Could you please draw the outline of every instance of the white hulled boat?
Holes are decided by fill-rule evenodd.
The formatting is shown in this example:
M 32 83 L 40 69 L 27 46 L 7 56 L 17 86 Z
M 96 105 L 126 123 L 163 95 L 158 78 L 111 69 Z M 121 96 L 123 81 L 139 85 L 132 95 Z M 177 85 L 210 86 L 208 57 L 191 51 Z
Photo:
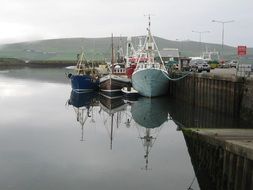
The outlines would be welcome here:
M 142 51 L 139 55 L 139 60 L 136 68 L 132 75 L 132 84 L 133 88 L 137 90 L 142 96 L 150 97 L 154 97 L 163 95 L 167 93 L 169 81 L 168 78 L 168 73 L 164 65 L 163 60 L 162 60 L 156 44 L 150 30 L 150 15 L 149 17 L 149 26 L 147 29 L 148 31 Z M 161 63 L 156 62 L 155 60 L 155 56 L 157 53 L 161 61 Z M 145 60 L 141 62 L 140 60 Z

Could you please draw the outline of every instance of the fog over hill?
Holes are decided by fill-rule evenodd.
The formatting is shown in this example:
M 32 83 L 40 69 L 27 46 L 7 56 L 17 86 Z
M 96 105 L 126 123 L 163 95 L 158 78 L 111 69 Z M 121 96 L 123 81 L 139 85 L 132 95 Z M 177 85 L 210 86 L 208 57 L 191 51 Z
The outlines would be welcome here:
M 110 60 L 111 54 L 111 48 L 112 40 L 111 36 L 106 38 L 73 38 L 53 39 L 37 41 L 33 41 L 18 43 L 2 45 L 0 49 L 0 57 L 5 57 L 16 58 L 26 60 L 76 60 L 76 54 L 80 52 L 83 49 L 86 53 L 87 59 L 92 60 L 103 60 L 105 59 Z M 168 48 L 178 48 L 182 56 L 200 56 L 201 52 L 205 51 L 206 49 L 210 51 L 214 50 L 221 52 L 221 44 L 201 43 L 193 41 L 173 41 L 165 39 L 159 37 L 155 37 L 155 40 L 159 49 Z M 224 48 L 224 56 L 229 59 L 236 58 L 237 51 L 236 47 L 233 47 L 225 45 Z M 125 51 L 126 47 L 127 37 L 114 37 L 113 39 L 115 50 L 120 46 Z M 140 37 L 132 37 L 132 41 L 136 48 L 137 44 L 138 45 Z M 253 49 L 248 47 L 248 55 L 253 56 Z M 144 37 L 142 37 L 142 41 L 144 41 Z

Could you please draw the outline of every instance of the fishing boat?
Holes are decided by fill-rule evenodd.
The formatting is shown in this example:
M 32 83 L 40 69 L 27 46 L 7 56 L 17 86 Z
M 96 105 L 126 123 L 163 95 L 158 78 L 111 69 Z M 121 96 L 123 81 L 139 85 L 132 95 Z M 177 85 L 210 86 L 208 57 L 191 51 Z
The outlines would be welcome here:
M 142 51 L 139 55 L 139 59 L 137 65 L 137 66 L 132 75 L 132 84 L 134 88 L 138 91 L 140 95 L 147 97 L 154 97 L 163 95 L 167 93 L 169 81 L 168 78 L 168 73 L 166 69 L 157 46 L 153 37 L 151 34 L 150 27 L 150 15 L 149 17 L 149 27 L 147 28 L 148 32 L 148 33 L 145 39 L 144 45 Z M 155 61 L 155 57 L 157 53 L 160 59 L 160 62 Z M 143 60 L 142 62 L 139 60 Z
M 109 74 L 101 78 L 100 79 L 99 85 L 100 87 L 100 91 L 104 94 L 108 96 L 122 96 L 122 94 L 121 89 L 126 86 L 127 86 L 130 81 L 128 78 L 112 74 Z
M 127 78 L 125 64 L 124 59 L 120 59 L 123 61 L 119 63 L 115 63 L 114 54 L 113 39 L 113 35 L 112 37 L 112 51 L 111 66 L 110 73 L 100 78 L 99 83 L 100 91 L 104 94 L 108 96 L 116 96 L 121 95 L 121 90 L 125 85 L 126 87 L 128 83 L 131 82 L 131 79 Z
M 139 58 L 139 56 L 142 51 L 143 46 L 142 43 L 142 37 L 139 37 L 139 43 L 136 51 L 131 40 L 131 37 L 128 37 L 127 40 L 126 56 L 125 61 L 126 59 L 126 74 L 128 78 L 132 78 L 132 75 L 136 67 L 138 62 L 142 62 L 147 61 L 145 57 Z
M 72 74 L 70 73 L 69 72 L 68 77 L 71 81 L 72 90 L 76 92 L 89 92 L 93 91 L 98 90 L 99 86 L 99 83 L 98 74 L 97 70 L 92 67 L 87 66 L 88 64 L 84 57 L 84 52 L 81 52 L 81 54 L 78 54 L 78 59 L 77 64 L 75 68 L 76 74 Z

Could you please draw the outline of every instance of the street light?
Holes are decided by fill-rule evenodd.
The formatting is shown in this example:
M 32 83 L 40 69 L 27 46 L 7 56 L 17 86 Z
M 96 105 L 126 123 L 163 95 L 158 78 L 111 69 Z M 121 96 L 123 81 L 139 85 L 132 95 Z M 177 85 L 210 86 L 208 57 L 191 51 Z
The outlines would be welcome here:
M 197 33 L 199 34 L 199 38 L 200 48 L 200 53 L 202 53 L 202 46 L 201 37 L 203 33 L 210 33 L 210 31 L 196 31 L 192 30 L 192 32 Z
M 221 43 L 222 47 L 222 51 L 221 55 L 222 59 L 222 62 L 224 62 L 224 26 L 226 23 L 230 23 L 235 21 L 233 20 L 226 21 L 212 20 L 212 22 L 221 23 L 222 25 L 222 45 Z
M 176 41 L 179 43 L 178 47 L 180 48 L 178 48 L 182 53 L 183 49 L 183 42 L 179 39 L 177 37 Z

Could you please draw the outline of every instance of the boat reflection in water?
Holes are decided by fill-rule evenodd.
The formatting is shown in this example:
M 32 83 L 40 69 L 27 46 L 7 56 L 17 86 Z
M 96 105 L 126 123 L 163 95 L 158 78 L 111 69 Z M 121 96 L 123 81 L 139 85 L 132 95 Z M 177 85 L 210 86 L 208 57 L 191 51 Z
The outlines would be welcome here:
M 144 157 L 145 161 L 145 166 L 141 169 L 147 170 L 151 169 L 148 166 L 149 158 L 149 154 L 163 126 L 163 122 L 164 123 L 172 118 L 169 115 L 168 108 L 166 103 L 166 99 L 165 97 L 162 97 L 158 98 L 152 98 L 154 99 L 146 98 L 141 98 L 137 101 L 132 104 L 131 109 L 132 116 L 134 120 L 139 126 L 137 126 L 138 133 L 143 145 L 145 153 Z
M 122 114 L 122 112 L 125 112 L 127 107 L 127 103 L 126 105 L 122 98 L 123 97 L 111 98 L 102 94 L 100 94 L 99 98 L 100 104 L 99 102 L 100 108 L 99 114 L 103 115 L 102 114 L 104 113 L 103 123 L 106 128 L 106 129 L 108 132 L 110 140 L 110 148 L 112 151 L 112 144 L 114 133 L 114 125 L 116 125 L 116 128 L 119 128 L 119 126 L 122 122 L 121 118 Z M 109 129 L 108 127 L 109 125 Z
M 87 93 L 81 94 L 72 91 L 71 96 L 68 102 L 69 105 L 73 105 L 73 107 L 76 113 L 77 121 L 81 124 L 82 130 L 82 136 L 81 140 L 83 140 L 83 129 L 86 121 L 90 116 L 92 119 L 91 109 L 92 111 L 93 106 L 100 106 L 99 111 L 95 113 L 96 119 L 101 119 L 103 125 L 107 131 L 110 141 L 109 147 L 112 151 L 115 132 L 124 126 L 128 128 L 134 125 L 137 129 L 139 138 L 144 148 L 144 152 L 145 166 L 141 169 L 149 170 L 149 155 L 152 148 L 158 136 L 166 121 L 171 120 L 168 110 L 168 106 L 166 106 L 167 99 L 166 97 L 152 98 L 154 99 L 146 98 L 141 98 L 137 101 L 126 101 L 121 97 L 111 98 L 100 93 L 99 95 L 95 93 Z
M 82 131 L 81 140 L 82 142 L 84 139 L 83 131 L 84 129 L 84 125 L 87 119 L 90 118 L 94 123 L 93 112 L 93 108 L 94 106 L 98 106 L 99 102 L 98 101 L 98 93 L 94 92 L 84 93 L 79 93 L 72 90 L 71 93 L 70 98 L 67 103 L 68 105 L 72 105 L 76 114 L 76 118 L 79 123 L 80 123 Z

